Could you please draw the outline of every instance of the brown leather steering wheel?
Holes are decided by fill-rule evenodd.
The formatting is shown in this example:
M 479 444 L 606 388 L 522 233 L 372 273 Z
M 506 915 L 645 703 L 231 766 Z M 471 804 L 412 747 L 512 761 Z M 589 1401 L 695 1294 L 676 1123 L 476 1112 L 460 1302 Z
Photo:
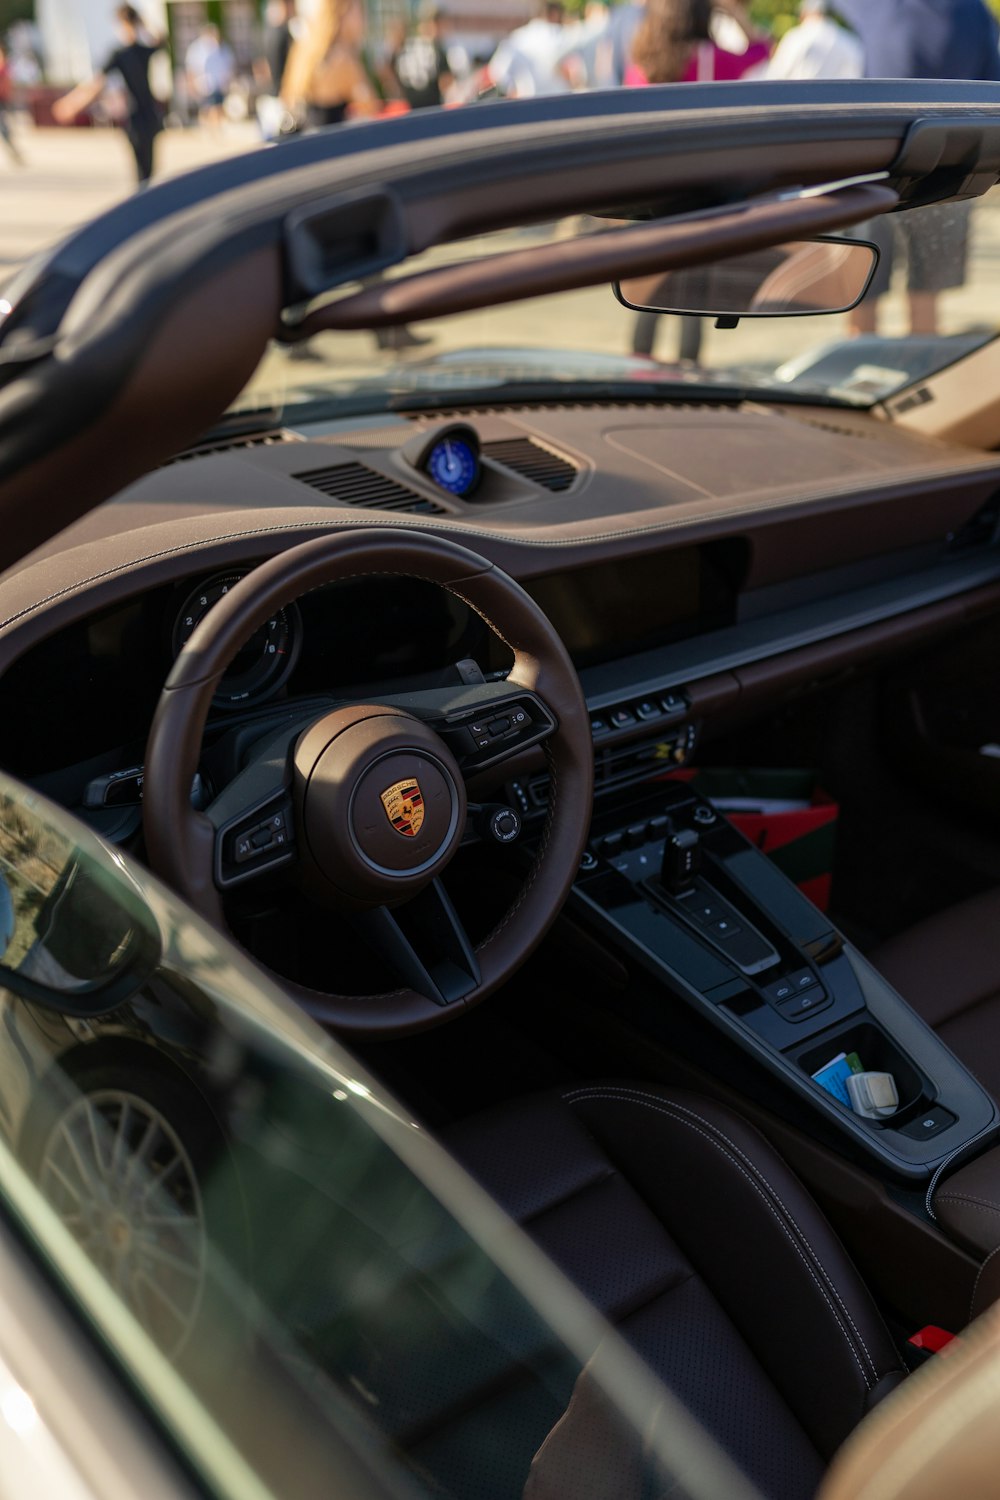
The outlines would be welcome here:
M 403 1033 L 440 1024 L 480 1001 L 507 980 L 540 941 L 560 909 L 576 874 L 588 832 L 593 790 L 593 756 L 588 711 L 574 667 L 559 637 L 537 605 L 510 577 L 476 553 L 432 535 L 381 527 L 335 532 L 280 554 L 243 578 L 205 615 L 176 661 L 158 703 L 147 746 L 143 810 L 150 866 L 216 925 L 225 928 L 223 897 L 228 889 L 278 869 L 300 883 L 321 907 L 351 913 L 403 983 L 391 992 L 364 997 L 320 992 L 277 979 L 320 1022 L 346 1031 Z M 318 586 L 372 575 L 412 577 L 435 583 L 466 603 L 512 651 L 515 663 L 506 681 L 415 692 L 295 715 L 293 703 L 286 718 L 253 749 L 250 762 L 203 813 L 193 808 L 190 795 L 213 697 L 228 665 L 248 638 L 277 611 Z M 548 815 L 523 885 L 511 909 L 478 946 L 473 947 L 438 878 L 455 853 L 466 830 L 466 783 L 537 743 L 545 753 L 552 782 Z

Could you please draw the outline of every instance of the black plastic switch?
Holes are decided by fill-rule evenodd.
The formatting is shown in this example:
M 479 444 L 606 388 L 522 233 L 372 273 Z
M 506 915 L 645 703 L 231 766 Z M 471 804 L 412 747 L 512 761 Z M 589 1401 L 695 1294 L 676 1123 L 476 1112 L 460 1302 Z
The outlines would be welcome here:
M 666 839 L 661 877 L 662 882 L 673 895 L 690 888 L 700 868 L 701 860 L 701 837 L 693 830 L 687 829 L 679 831 Z

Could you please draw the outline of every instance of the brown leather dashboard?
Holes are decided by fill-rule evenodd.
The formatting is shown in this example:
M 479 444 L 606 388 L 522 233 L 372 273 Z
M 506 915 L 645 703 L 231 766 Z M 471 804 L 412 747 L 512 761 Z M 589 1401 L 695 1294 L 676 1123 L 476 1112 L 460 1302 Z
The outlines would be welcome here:
M 296 427 L 293 414 L 265 441 L 246 437 L 175 458 L 81 520 L 0 579 L 0 676 L 37 641 L 158 586 L 250 563 L 334 527 L 399 526 L 435 530 L 483 553 L 530 587 L 572 586 L 593 568 L 644 569 L 650 590 L 674 553 L 721 558 L 729 573 L 733 603 L 726 619 L 690 618 L 675 644 L 644 652 L 623 633 L 622 657 L 584 670 L 584 687 L 598 711 L 618 693 L 677 683 L 694 686 L 695 712 L 723 711 L 773 693 L 779 684 L 844 661 L 844 652 L 885 649 L 966 619 L 969 607 L 992 608 L 1000 585 L 1000 558 L 978 518 L 1000 489 L 1000 458 L 899 429 L 873 415 L 840 408 L 671 401 L 667 403 L 572 403 L 386 416 L 385 421 Z M 458 501 L 408 466 L 400 450 L 416 431 L 458 418 L 476 425 L 490 477 L 481 497 Z

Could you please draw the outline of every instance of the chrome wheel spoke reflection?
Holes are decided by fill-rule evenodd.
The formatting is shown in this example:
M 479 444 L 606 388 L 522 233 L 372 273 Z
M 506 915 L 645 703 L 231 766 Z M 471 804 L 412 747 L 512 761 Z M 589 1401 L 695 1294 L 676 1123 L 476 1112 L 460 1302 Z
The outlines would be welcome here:
M 191 1157 L 168 1119 L 150 1103 L 125 1090 L 103 1089 L 82 1097 L 68 1107 L 51 1132 L 40 1162 L 40 1184 L 64 1223 L 149 1334 L 171 1354 L 179 1353 L 198 1314 L 204 1282 L 206 1251 L 203 1203 Z

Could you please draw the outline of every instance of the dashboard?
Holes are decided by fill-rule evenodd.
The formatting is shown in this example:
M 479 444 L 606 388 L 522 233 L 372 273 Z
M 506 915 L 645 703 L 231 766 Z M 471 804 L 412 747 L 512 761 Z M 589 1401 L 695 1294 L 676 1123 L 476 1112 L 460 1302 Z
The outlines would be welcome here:
M 435 530 L 482 553 L 516 577 L 550 617 L 575 660 L 591 705 L 597 763 L 616 784 L 659 757 L 681 764 L 693 754 L 702 725 L 740 700 L 749 704 L 766 663 L 794 679 L 842 656 L 893 648 L 908 631 L 943 628 L 1000 587 L 1000 553 L 995 546 L 1000 469 L 997 457 L 923 438 L 865 414 L 810 408 L 608 402 L 324 423 L 212 443 L 183 454 L 83 519 L 4 577 L 0 591 L 0 766 L 77 808 L 94 779 L 140 765 L 149 724 L 172 661 L 206 612 L 243 575 L 275 552 L 336 527 L 388 524 Z M 460 680 L 464 662 L 489 679 L 504 675 L 511 658 L 481 620 L 456 599 L 417 579 L 369 578 L 320 589 L 280 611 L 246 643 L 228 672 L 214 706 L 211 734 L 313 696 L 348 699 Z

